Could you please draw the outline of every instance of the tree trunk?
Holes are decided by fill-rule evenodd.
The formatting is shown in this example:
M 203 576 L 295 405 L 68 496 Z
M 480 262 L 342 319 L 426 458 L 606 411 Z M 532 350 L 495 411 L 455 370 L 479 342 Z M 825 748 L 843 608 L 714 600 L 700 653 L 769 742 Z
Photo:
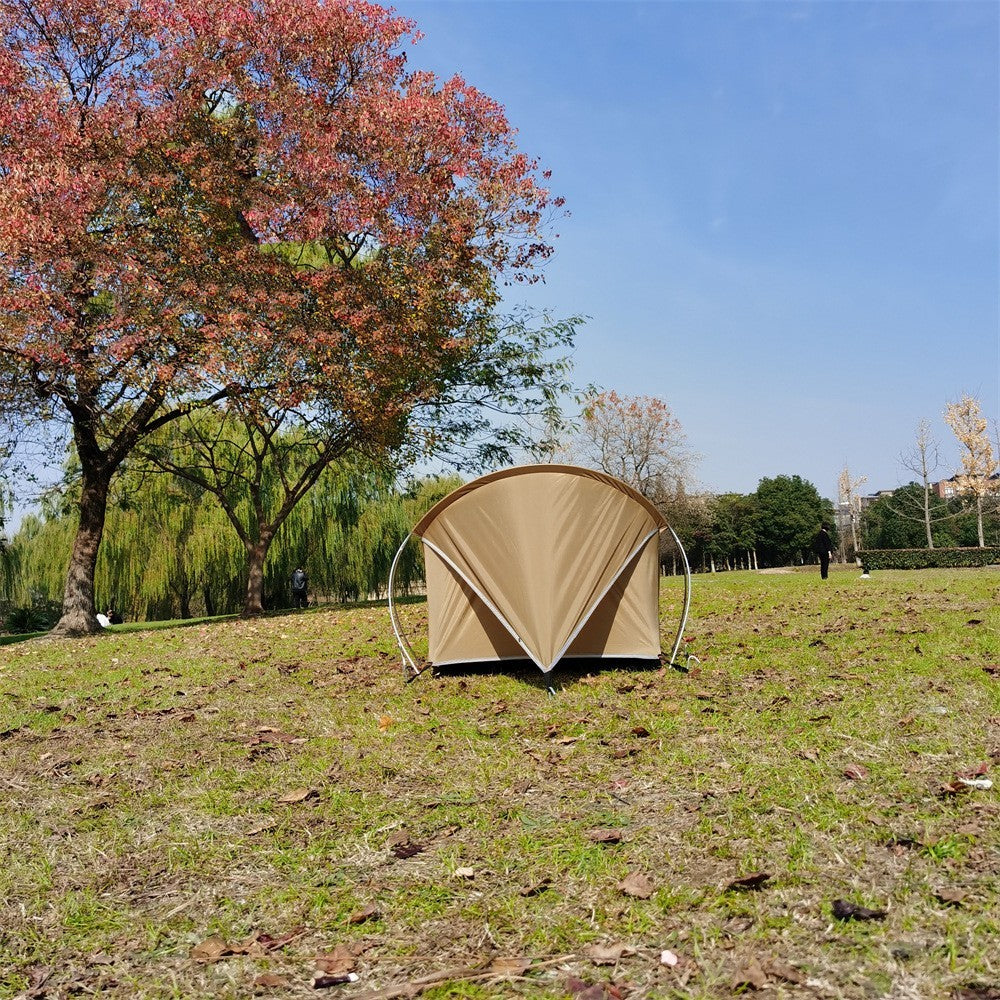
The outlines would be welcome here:
M 216 613 L 215 608 L 215 602 L 211 591 L 207 583 L 203 588 L 203 595 L 205 607 L 205 613 L 206 617 L 214 617 Z
M 96 468 L 84 460 L 83 465 L 78 529 L 74 540 L 64 593 L 61 617 L 50 634 L 57 637 L 77 637 L 101 632 L 102 628 L 96 618 L 94 583 L 98 552 L 104 529 L 109 489 L 112 470 L 100 465 Z
M 247 546 L 248 569 L 247 592 L 242 617 L 252 617 L 262 614 L 264 610 L 263 603 L 264 565 L 273 534 L 264 532 L 257 541 Z
M 983 517 L 983 509 L 982 496 L 977 493 L 976 498 L 977 524 L 978 536 L 978 544 L 980 548 L 985 548 L 985 543 Z
M 928 550 L 934 548 L 931 526 L 930 507 L 929 494 L 930 496 L 930 488 L 925 477 L 924 488 L 924 520 Z

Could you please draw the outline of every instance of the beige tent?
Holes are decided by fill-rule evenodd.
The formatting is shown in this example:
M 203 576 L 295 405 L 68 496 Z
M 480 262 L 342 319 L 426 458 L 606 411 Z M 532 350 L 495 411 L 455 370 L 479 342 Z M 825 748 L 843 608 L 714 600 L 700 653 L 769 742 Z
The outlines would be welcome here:
M 539 465 L 513 468 L 482 477 L 458 489 L 436 504 L 412 530 L 424 545 L 429 623 L 429 663 L 435 665 L 529 658 L 546 674 L 563 658 L 600 657 L 656 659 L 660 653 L 658 606 L 659 533 L 670 528 L 654 506 L 628 485 L 600 472 L 564 465 Z M 392 615 L 405 665 L 418 673 L 416 662 Z M 687 608 L 688 579 L 685 575 L 685 617 Z

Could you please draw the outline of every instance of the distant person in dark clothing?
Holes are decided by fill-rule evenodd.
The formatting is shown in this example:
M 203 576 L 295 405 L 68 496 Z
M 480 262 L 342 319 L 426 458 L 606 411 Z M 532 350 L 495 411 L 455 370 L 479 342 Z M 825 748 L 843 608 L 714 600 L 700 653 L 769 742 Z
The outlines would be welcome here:
M 832 551 L 832 541 L 828 531 L 828 524 L 822 523 L 819 531 L 816 536 L 814 543 L 814 550 L 820 560 L 821 578 L 827 580 Z
M 308 599 L 307 595 L 308 585 L 308 578 L 303 568 L 299 567 L 294 570 L 290 578 L 292 598 L 294 607 L 304 608 L 308 606 Z

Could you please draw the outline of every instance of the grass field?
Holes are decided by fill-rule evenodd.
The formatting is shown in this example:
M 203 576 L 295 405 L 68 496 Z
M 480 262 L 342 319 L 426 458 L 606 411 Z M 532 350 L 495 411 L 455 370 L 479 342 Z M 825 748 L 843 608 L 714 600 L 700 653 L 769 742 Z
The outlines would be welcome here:
M 555 670 L 553 697 L 539 671 L 428 675 L 404 684 L 385 608 L 374 606 L 110 633 L 85 641 L 32 640 L 0 647 L 0 997 L 215 998 L 335 996 L 339 998 L 716 998 L 754 990 L 763 996 L 981 1000 L 1000 998 L 1000 800 L 997 788 L 977 788 L 1000 773 L 1000 571 L 878 572 L 866 581 L 851 572 L 724 575 L 696 578 L 687 641 L 691 670 Z M 671 579 L 663 587 L 663 642 L 672 642 L 681 588 Z M 404 607 L 408 627 L 419 634 L 427 609 L 419 602 Z M 871 919 L 848 919 L 851 905 L 876 912 Z

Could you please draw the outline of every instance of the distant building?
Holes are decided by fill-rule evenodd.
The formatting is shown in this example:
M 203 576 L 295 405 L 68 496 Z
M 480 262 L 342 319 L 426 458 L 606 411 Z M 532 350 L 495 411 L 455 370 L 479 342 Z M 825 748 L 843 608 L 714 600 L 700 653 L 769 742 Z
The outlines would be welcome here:
M 958 485 L 958 477 L 954 476 L 950 478 L 935 483 L 933 488 L 936 495 L 942 499 L 950 499 L 958 496 L 961 492 Z
M 946 499 L 951 499 L 958 496 L 962 493 L 960 486 L 960 475 L 955 475 L 948 479 L 937 482 L 933 486 L 934 491 L 939 498 Z M 990 486 L 989 493 L 1000 493 L 1000 473 L 995 473 L 989 478 Z

